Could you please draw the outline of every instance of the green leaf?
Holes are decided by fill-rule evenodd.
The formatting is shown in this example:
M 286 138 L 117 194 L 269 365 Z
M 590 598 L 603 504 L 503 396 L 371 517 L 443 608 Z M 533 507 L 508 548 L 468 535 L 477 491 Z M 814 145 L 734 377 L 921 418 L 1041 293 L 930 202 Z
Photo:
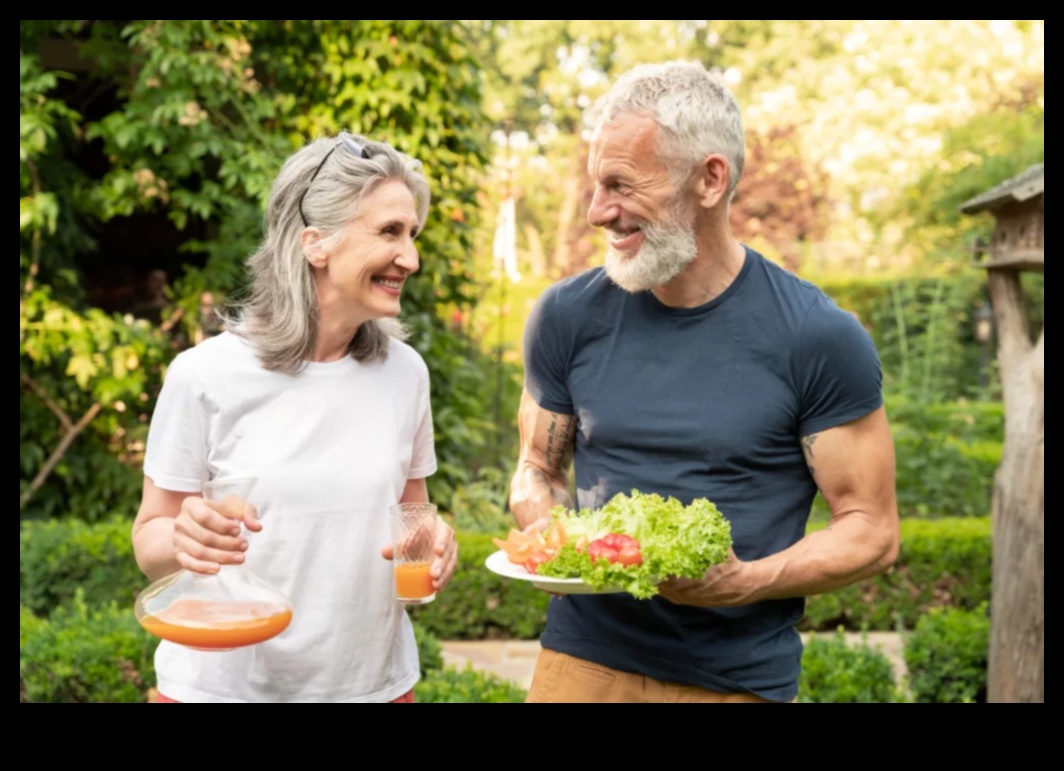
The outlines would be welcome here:
M 30 229 L 33 225 L 35 220 L 35 212 L 32 198 L 24 198 L 20 200 L 20 232 Z
M 93 360 L 92 355 L 77 355 L 72 357 L 67 367 L 66 374 L 74 377 L 79 387 L 83 390 L 88 390 L 90 382 L 98 373 L 98 369 Z

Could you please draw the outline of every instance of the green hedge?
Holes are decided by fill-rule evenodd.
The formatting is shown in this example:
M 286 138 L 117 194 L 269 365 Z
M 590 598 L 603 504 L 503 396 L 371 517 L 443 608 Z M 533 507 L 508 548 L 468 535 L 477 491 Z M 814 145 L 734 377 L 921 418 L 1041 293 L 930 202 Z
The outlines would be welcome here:
M 899 703 L 907 701 L 898 686 L 896 673 L 893 666 L 885 655 L 865 644 L 850 645 L 841 631 L 833 638 L 815 637 L 805 646 L 799 687 L 799 703 Z
M 90 606 L 102 606 L 112 602 L 128 607 L 132 606 L 138 592 L 149 583 L 140 571 L 134 557 L 131 538 L 131 521 L 114 518 L 93 525 L 74 520 L 20 523 L 20 604 L 42 617 L 50 615 L 54 609 L 71 601 L 79 590 L 83 593 L 85 603 Z
M 412 617 L 439 638 L 448 640 L 537 639 L 545 626 L 549 596 L 528 584 L 501 578 L 486 569 L 485 560 L 497 550 L 488 535 L 459 533 L 459 566 L 451 583 L 433 604 L 411 611 Z
M 518 686 L 493 675 L 478 672 L 468 666 L 463 670 L 448 668 L 431 672 L 414 688 L 417 703 L 524 703 L 526 692 Z
M 889 574 L 828 595 L 809 598 L 802 631 L 834 631 L 841 626 L 851 631 L 892 631 L 900 627 L 911 629 L 932 608 L 944 606 L 973 611 L 990 599 L 991 565 L 991 524 L 989 518 L 949 518 L 937 520 L 903 520 L 900 561 Z M 136 593 L 146 584 L 134 562 L 127 523 L 117 521 L 91 526 L 73 522 L 22 525 L 20 529 L 20 604 L 42 617 L 72 599 L 80 587 L 88 607 L 102 607 L 111 602 L 130 608 Z M 501 579 L 483 566 L 495 548 L 489 535 L 459 533 L 460 563 L 453 581 L 432 605 L 410 611 L 413 619 L 439 640 L 537 639 L 545 626 L 548 596 L 525 583 Z
M 984 607 L 973 612 L 953 609 L 937 609 L 921 619 L 912 635 L 907 639 L 904 656 L 909 672 L 910 688 L 917 703 L 986 703 L 990 628 L 990 620 Z
M 991 560 L 992 527 L 990 518 L 954 518 L 938 520 L 906 520 L 901 523 L 901 546 L 899 558 L 894 568 L 887 574 L 830 594 L 809 598 L 805 617 L 801 626 L 804 631 L 833 631 L 840 627 L 853 631 L 893 631 L 899 628 L 913 629 L 918 621 L 932 608 L 945 607 L 974 610 L 991 599 Z
M 1003 454 L 1005 419 L 1003 403 L 959 401 L 929 405 L 895 396 L 887 399 L 887 409 L 891 421 L 897 457 L 897 490 L 899 510 L 903 517 L 984 516 L 991 510 L 993 481 Z
M 157 641 L 142 630 L 129 609 L 113 605 L 102 608 L 90 608 L 80 595 L 72 603 L 57 610 L 47 622 L 37 618 L 26 608 L 20 606 L 20 703 L 147 703 L 149 690 L 155 686 L 154 657 Z

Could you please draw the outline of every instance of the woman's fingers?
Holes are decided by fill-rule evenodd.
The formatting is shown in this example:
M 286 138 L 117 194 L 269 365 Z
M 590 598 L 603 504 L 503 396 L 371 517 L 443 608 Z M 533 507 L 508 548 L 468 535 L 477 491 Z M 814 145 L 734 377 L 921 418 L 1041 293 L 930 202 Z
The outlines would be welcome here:
M 241 521 L 232 519 L 217 510 L 218 504 L 210 504 L 199 499 L 187 499 L 175 523 L 173 541 L 179 564 L 192 571 L 212 573 L 217 571 L 218 566 L 244 563 L 244 553 L 248 547 L 247 541 L 241 537 Z

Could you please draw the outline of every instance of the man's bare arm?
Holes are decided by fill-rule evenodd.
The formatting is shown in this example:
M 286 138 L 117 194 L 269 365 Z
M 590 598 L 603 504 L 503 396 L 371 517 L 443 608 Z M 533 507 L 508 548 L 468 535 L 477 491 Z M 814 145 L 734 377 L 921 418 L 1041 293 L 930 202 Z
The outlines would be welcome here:
M 519 527 L 524 529 L 549 516 L 552 508 L 561 504 L 572 509 L 573 504 L 568 485 L 568 474 L 572 462 L 577 425 L 576 416 L 558 414 L 540 408 L 526 390 L 523 394 L 518 418 L 520 437 L 520 452 L 517 469 L 511 485 L 510 506 Z
M 864 419 L 815 435 L 804 437 L 802 443 L 808 465 L 833 514 L 829 528 L 808 535 L 788 550 L 755 562 L 741 562 L 736 559 L 711 571 L 703 582 L 674 581 L 662 588 L 662 594 L 672 602 L 710 607 L 740 606 L 768 600 L 810 596 L 833 591 L 887 571 L 897 558 L 900 537 L 895 484 L 895 452 L 885 410 L 881 409 Z

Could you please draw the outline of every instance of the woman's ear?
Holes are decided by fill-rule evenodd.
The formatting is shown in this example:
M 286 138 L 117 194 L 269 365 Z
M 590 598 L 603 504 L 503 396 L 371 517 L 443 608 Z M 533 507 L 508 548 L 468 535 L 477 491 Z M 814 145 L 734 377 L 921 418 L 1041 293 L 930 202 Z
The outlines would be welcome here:
M 314 228 L 305 228 L 301 235 L 301 243 L 304 255 L 308 262 L 315 268 L 323 268 L 327 265 L 328 256 L 320 232 Z

